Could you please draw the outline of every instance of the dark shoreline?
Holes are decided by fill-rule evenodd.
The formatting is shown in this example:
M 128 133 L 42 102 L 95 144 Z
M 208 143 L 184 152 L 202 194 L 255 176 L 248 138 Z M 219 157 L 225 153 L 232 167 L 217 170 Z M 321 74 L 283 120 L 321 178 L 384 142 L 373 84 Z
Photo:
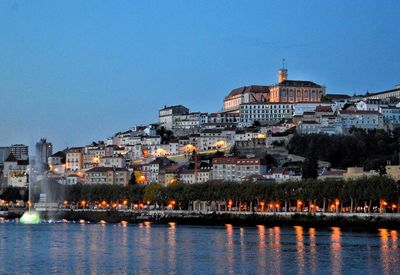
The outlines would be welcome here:
M 219 226 L 229 224 L 236 226 L 251 226 L 264 225 L 269 227 L 278 226 L 298 226 L 322 228 L 339 227 L 343 229 L 367 231 L 376 230 L 381 228 L 390 229 L 400 229 L 400 215 L 396 214 L 388 215 L 373 214 L 360 216 L 348 214 L 344 215 L 326 214 L 292 213 L 288 214 L 280 213 L 275 214 L 271 213 L 264 215 L 256 213 L 230 213 L 224 212 L 218 213 L 214 212 L 206 213 L 191 212 L 153 211 L 127 211 L 123 212 L 115 211 L 87 211 L 72 210 L 68 211 L 50 211 L 40 212 L 41 218 L 45 220 L 65 220 L 78 222 L 82 220 L 95 223 L 102 221 L 109 223 L 118 223 L 125 221 L 131 224 L 136 224 L 146 222 L 150 222 L 154 224 L 167 224 L 171 222 L 178 224 L 194 225 Z M 9 213 L 8 219 L 19 218 L 21 213 Z

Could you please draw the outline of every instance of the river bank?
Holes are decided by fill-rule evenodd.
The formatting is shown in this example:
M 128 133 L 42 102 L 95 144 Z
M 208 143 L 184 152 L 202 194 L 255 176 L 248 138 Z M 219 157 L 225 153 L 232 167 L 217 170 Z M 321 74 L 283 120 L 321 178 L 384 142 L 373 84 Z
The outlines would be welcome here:
M 254 226 L 258 225 L 275 226 L 280 226 L 284 225 L 289 226 L 299 225 L 309 227 L 328 227 L 337 226 L 342 228 L 379 229 L 377 228 L 400 229 L 400 214 L 386 213 L 323 213 L 265 212 L 246 212 L 230 211 L 208 212 L 181 211 L 177 210 L 173 211 L 162 211 L 130 210 L 121 211 L 91 210 L 55 210 L 53 211 L 44 211 L 40 212 L 41 218 L 45 220 L 59 220 L 78 221 L 82 220 L 90 222 L 97 222 L 104 221 L 108 223 L 117 223 L 124 221 L 131 223 L 137 223 L 150 222 L 158 224 L 164 224 L 172 222 L 179 224 L 206 225 L 221 225 L 228 224 L 244 226 Z M 9 212 L 8 215 L 2 215 L 6 218 L 19 218 L 22 212 Z

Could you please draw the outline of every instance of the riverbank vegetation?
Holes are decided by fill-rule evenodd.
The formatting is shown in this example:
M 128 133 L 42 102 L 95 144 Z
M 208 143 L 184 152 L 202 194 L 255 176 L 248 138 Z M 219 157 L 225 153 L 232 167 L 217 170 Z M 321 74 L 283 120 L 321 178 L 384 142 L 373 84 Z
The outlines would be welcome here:
M 176 184 L 165 187 L 158 184 L 122 186 L 104 185 L 88 185 L 80 184 L 68 186 L 51 183 L 46 183 L 47 197 L 48 201 L 61 203 L 65 202 L 81 207 L 83 202 L 83 207 L 104 206 L 110 207 L 140 205 L 155 205 L 160 208 L 169 207 L 176 209 L 190 209 L 193 205 L 193 201 L 217 202 L 221 206 L 220 210 L 273 211 L 286 211 L 313 212 L 318 211 L 341 212 L 398 212 L 400 204 L 400 183 L 386 176 L 376 176 L 372 177 L 346 181 L 340 180 L 333 181 L 307 180 L 298 182 L 274 183 L 255 183 L 251 182 L 239 183 L 232 183 Z M 15 194 L 9 191 L 0 196 L 4 200 L 9 200 L 6 194 Z M 35 193 L 33 200 L 38 202 L 39 194 Z

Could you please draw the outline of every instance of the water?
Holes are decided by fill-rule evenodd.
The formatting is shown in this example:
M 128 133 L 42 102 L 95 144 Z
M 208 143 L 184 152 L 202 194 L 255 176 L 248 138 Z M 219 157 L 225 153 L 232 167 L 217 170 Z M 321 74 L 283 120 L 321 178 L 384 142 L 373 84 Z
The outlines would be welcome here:
M 2 223 L 0 230 L 0 274 L 19 273 L 48 274 L 48 273 L 67 274 L 75 273 L 84 274 L 92 273 L 137 274 L 300 274 L 400 274 L 399 231 L 382 229 L 376 232 L 358 232 L 344 231 L 339 228 L 320 229 L 297 227 L 235 227 L 230 225 L 215 227 L 178 225 L 174 224 L 162 225 L 141 224 L 137 225 L 107 224 L 73 224 L 69 223 L 29 225 L 14 223 Z

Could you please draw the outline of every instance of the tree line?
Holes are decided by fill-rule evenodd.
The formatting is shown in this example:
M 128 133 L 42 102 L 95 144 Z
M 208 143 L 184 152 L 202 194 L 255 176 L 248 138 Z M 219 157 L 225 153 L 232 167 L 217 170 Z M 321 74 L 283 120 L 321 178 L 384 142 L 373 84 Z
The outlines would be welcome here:
M 131 204 L 156 204 L 162 207 L 167 205 L 172 201 L 176 202 L 176 207 L 182 209 L 189 209 L 192 201 L 222 201 L 226 206 L 229 202 L 238 207 L 243 206 L 247 209 L 251 210 L 262 205 L 267 211 L 270 204 L 274 210 L 285 211 L 298 207 L 301 202 L 301 208 L 307 209 L 311 211 L 313 207 L 322 211 L 328 211 L 333 206 L 339 211 L 354 212 L 361 208 L 365 213 L 377 208 L 381 209 L 383 203 L 389 208 L 398 211 L 400 200 L 400 182 L 386 176 L 375 176 L 352 180 L 307 180 L 281 183 L 249 182 L 239 183 L 235 182 L 192 184 L 176 184 L 164 186 L 158 184 L 121 186 L 115 185 L 91 185 L 79 184 L 68 186 L 55 183 L 47 183 L 46 189 L 40 188 L 47 191 L 47 197 L 49 201 L 62 203 L 65 199 L 70 203 L 78 204 L 82 201 L 97 203 L 103 201 L 114 203 L 120 203 L 127 200 Z M 6 200 L 13 199 L 7 195 L 15 196 L 16 192 L 7 191 L 2 194 L 0 198 Z M 33 198 L 34 202 L 39 199 L 39 195 L 36 191 Z

